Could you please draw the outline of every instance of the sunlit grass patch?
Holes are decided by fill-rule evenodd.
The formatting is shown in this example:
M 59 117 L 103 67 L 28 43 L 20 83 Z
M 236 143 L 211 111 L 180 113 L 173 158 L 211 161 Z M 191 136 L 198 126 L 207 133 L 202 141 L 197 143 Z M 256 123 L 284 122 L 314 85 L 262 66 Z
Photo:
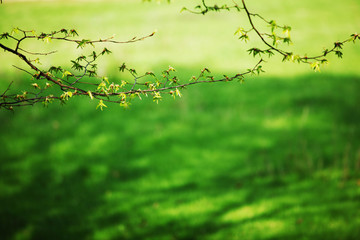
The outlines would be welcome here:
M 259 215 L 265 214 L 269 211 L 272 211 L 274 207 L 274 202 L 270 200 L 268 201 L 262 202 L 254 204 L 244 206 L 226 213 L 222 218 L 222 221 L 227 222 L 239 222 L 250 219 L 255 218 Z
M 176 205 L 171 208 L 162 210 L 162 214 L 166 217 L 170 217 L 168 216 L 175 217 L 180 217 L 184 216 L 196 218 L 205 213 L 208 213 L 212 211 L 217 206 L 214 206 L 214 202 L 210 199 L 204 198 L 203 198 L 190 202 L 184 203 L 177 205 Z

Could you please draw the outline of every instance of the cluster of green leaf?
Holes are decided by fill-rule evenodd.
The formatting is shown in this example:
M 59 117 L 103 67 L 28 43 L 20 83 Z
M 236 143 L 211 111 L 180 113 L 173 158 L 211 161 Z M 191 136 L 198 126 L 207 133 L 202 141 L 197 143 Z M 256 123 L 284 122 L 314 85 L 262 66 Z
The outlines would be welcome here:
M 240 11 L 240 7 L 235 3 L 233 6 L 229 6 L 226 4 L 224 4 L 220 6 L 217 4 L 212 5 L 208 5 L 205 0 L 202 0 L 200 4 L 194 7 L 194 10 L 188 9 L 190 8 L 183 7 L 181 11 L 188 11 L 195 14 L 200 14 L 204 15 L 209 12 L 213 11 L 215 12 L 219 12 L 223 10 L 225 10 L 229 11 L 233 8 L 234 8 L 239 11 Z
M 114 83 L 110 84 L 107 77 L 99 76 L 97 72 L 97 62 L 100 57 L 112 53 L 106 46 L 101 52 L 91 51 L 89 55 L 83 54 L 71 61 L 71 69 L 67 69 L 61 66 L 52 66 L 47 69 L 41 69 L 41 64 L 39 58 L 34 59 L 30 56 L 37 55 L 48 55 L 56 52 L 55 51 L 46 53 L 33 53 L 20 47 L 24 40 L 40 40 L 46 43 L 50 43 L 54 40 L 76 43 L 78 48 L 83 49 L 88 46 L 94 46 L 94 44 L 102 42 L 121 43 L 129 43 L 139 41 L 154 35 L 154 33 L 141 38 L 133 38 L 129 41 L 121 42 L 115 41 L 110 38 L 103 40 L 74 39 L 78 34 L 76 30 L 63 29 L 49 33 L 42 33 L 38 34 L 34 31 L 29 31 L 14 27 L 10 33 L 6 32 L 0 35 L 0 40 L 9 40 L 15 43 L 16 47 L 12 48 L 0 43 L 0 47 L 4 50 L 20 57 L 28 66 L 31 70 L 17 68 L 31 75 L 30 90 L 22 91 L 21 94 L 17 93 L 10 93 L 11 83 L 8 87 L 0 96 L 0 107 L 11 110 L 15 107 L 31 105 L 41 102 L 46 106 L 54 100 L 58 100 L 62 103 L 64 103 L 74 96 L 79 95 L 88 95 L 91 99 L 98 98 L 101 109 L 104 105 L 102 97 L 107 97 L 106 101 L 112 101 L 108 98 L 115 95 L 120 97 L 121 100 L 113 102 L 120 102 L 120 106 L 127 107 L 130 105 L 125 100 L 130 90 L 126 90 L 123 83 L 120 85 Z M 119 88 L 128 93 L 118 92 Z M 137 72 L 130 69 L 131 74 Z M 59 88 L 54 90 L 55 85 Z
M 357 33 L 351 35 L 351 37 L 343 41 L 334 43 L 334 47 L 330 49 L 325 49 L 323 53 L 317 56 L 308 57 L 307 54 L 302 56 L 293 52 L 287 51 L 280 48 L 279 44 L 286 44 L 288 45 L 293 44 L 291 37 L 291 27 L 286 25 L 280 25 L 274 20 L 268 20 L 259 14 L 250 12 L 246 5 L 245 0 L 241 0 L 243 6 L 239 6 L 235 1 L 233 6 L 223 5 L 220 7 L 216 4 L 211 6 L 206 3 L 206 0 L 201 0 L 201 5 L 197 5 L 194 10 L 190 10 L 187 8 L 183 8 L 182 11 L 188 11 L 192 13 L 204 15 L 209 12 L 218 12 L 224 10 L 229 11 L 234 9 L 240 13 L 245 13 L 248 19 L 249 26 L 247 29 L 240 27 L 235 31 L 234 35 L 238 36 L 238 38 L 246 43 L 250 41 L 250 34 L 254 33 L 255 37 L 259 38 L 266 47 L 265 49 L 255 47 L 248 49 L 249 54 L 255 57 L 262 57 L 262 55 L 266 55 L 270 58 L 276 53 L 283 56 L 283 61 L 290 61 L 296 63 L 307 63 L 315 71 L 320 71 L 320 66 L 327 63 L 328 61 L 326 57 L 329 53 L 333 53 L 340 58 L 343 56 L 342 47 L 345 43 L 351 42 L 355 42 L 360 39 Z M 253 20 L 255 17 L 263 21 L 269 30 L 262 32 L 259 26 L 256 26 Z
M 56 100 L 63 104 L 75 96 L 87 96 L 92 100 L 98 100 L 97 109 L 103 110 L 107 106 L 105 102 L 117 103 L 122 107 L 127 108 L 131 105 L 131 101 L 135 98 L 142 99 L 143 96 L 152 98 L 154 102 L 159 103 L 163 98 L 162 94 L 168 94 L 174 98 L 182 96 L 180 90 L 192 85 L 202 83 L 226 82 L 234 80 L 243 81 L 245 75 L 250 74 L 258 74 L 262 72 L 262 68 L 260 64 L 262 60 L 252 68 L 231 77 L 225 75 L 218 79 L 211 75 L 211 71 L 207 68 L 202 69 L 198 77 L 193 77 L 186 81 L 182 81 L 175 75 L 176 71 L 172 66 L 157 75 L 150 71 L 140 76 L 134 68 L 128 68 L 124 62 L 119 68 L 119 72 L 126 72 L 130 75 L 130 80 L 125 79 L 118 82 L 110 82 L 108 77 L 99 75 L 97 69 L 97 63 L 101 57 L 113 53 L 106 47 L 100 51 L 90 50 L 86 49 L 89 46 L 95 47 L 95 44 L 101 42 L 124 43 L 115 41 L 110 38 L 103 40 L 75 39 L 78 35 L 77 31 L 73 29 L 69 30 L 63 29 L 49 33 L 42 33 L 37 35 L 35 31 L 29 31 L 15 28 L 9 33 L 5 33 L 1 35 L 2 39 L 12 40 L 16 46 L 14 49 L 6 46 L 0 43 L 0 47 L 9 52 L 18 56 L 27 64 L 30 69 L 18 68 L 31 76 L 30 86 L 30 90 L 24 90 L 20 93 L 11 93 L 11 83 L 5 91 L 0 96 L 0 107 L 11 110 L 15 107 L 31 105 L 41 102 L 46 106 Z M 70 42 L 76 44 L 76 48 L 80 48 L 84 53 L 72 60 L 70 70 L 62 66 L 51 66 L 47 69 L 42 69 L 39 58 L 32 59 L 31 55 L 40 55 L 40 53 L 33 53 L 20 47 L 24 40 L 39 40 L 49 44 L 54 40 Z M 133 42 L 153 36 L 153 33 L 145 37 L 139 38 L 133 38 L 125 43 Z M 41 53 L 41 55 L 48 55 L 55 52 Z

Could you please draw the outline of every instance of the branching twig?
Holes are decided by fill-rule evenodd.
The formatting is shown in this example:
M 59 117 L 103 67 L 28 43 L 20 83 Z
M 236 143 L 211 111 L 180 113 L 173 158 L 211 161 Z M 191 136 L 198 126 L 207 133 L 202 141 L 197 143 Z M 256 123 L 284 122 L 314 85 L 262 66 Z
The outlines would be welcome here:
M 28 54 L 35 55 L 42 55 L 44 56 L 56 53 L 57 52 L 58 52 L 57 50 L 45 53 L 36 53 L 25 50 L 21 48 L 18 48 L 18 50 L 20 50 Z
M 18 67 L 14 65 L 11 65 L 16 68 L 17 68 L 17 69 L 27 73 L 28 74 L 32 76 L 33 76 L 33 74 L 26 70 L 22 68 Z
M 9 91 L 10 88 L 13 83 L 13 81 L 11 81 L 7 88 L 3 93 L 1 96 L 3 98 L 5 95 L 7 91 Z

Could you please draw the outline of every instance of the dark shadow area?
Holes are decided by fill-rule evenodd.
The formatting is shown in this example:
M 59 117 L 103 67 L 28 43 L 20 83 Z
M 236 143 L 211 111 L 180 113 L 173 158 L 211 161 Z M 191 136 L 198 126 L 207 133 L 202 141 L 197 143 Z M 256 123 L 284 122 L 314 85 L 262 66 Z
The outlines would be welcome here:
M 189 90 L 197 97 L 183 96 L 187 100 L 165 101 L 159 106 L 149 101 L 129 111 L 112 109 L 99 113 L 80 100 L 77 104 L 63 107 L 35 108 L 14 114 L 0 113 L 1 124 L 0 191 L 0 227 L 1 239 L 34 239 L 159 239 L 180 240 L 203 239 L 261 239 L 272 240 L 299 239 L 356 240 L 360 234 L 360 136 L 359 79 L 351 77 L 323 76 L 317 78 L 305 76 L 290 80 L 267 78 L 234 87 L 226 85 L 215 89 L 211 86 Z M 215 93 L 220 96 L 216 99 L 208 97 Z

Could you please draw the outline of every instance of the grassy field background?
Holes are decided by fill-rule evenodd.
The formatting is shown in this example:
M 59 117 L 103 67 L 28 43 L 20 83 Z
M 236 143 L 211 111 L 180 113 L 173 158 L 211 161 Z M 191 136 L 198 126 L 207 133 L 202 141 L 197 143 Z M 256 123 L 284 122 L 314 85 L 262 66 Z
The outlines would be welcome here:
M 97 103 L 84 99 L 73 99 L 65 106 L 54 104 L 46 108 L 41 106 L 0 113 L 0 239 L 24 240 L 29 239 L 210 239 L 214 240 L 257 239 L 325 239 L 333 240 L 358 239 L 360 235 L 360 97 L 359 44 L 345 46 L 343 59 L 331 58 L 330 64 L 320 73 L 313 73 L 307 65 L 283 64 L 276 59 L 263 66 L 267 72 L 263 76 L 246 79 L 245 84 L 232 83 L 196 86 L 185 90 L 181 99 L 174 100 L 169 97 L 157 105 L 148 98 L 134 102 L 131 109 L 126 111 L 114 104 L 102 112 L 95 109 Z M 198 16 L 179 12 L 183 6 L 194 6 L 193 1 L 176 1 L 171 4 L 142 3 L 138 1 L 6 1 L 0 8 L 0 32 L 9 31 L 14 27 L 44 31 L 62 28 L 76 28 L 82 37 L 106 37 L 115 34 L 117 39 L 125 40 L 157 30 L 155 37 L 135 44 L 108 47 L 114 52 L 99 68 L 115 82 L 121 77 L 114 69 L 125 61 L 140 72 L 151 70 L 157 72 L 171 65 L 177 69 L 180 76 L 186 79 L 206 66 L 217 74 L 230 74 L 251 67 L 255 60 L 248 57 L 245 51 L 254 45 L 241 43 L 232 35 L 245 19 L 233 13 Z M 329 2 L 324 0 L 302 1 L 264 1 L 248 2 L 249 7 L 271 19 L 293 26 L 293 48 L 302 53 L 316 53 L 360 29 L 360 3 L 355 0 Z M 14 79 L 14 86 L 21 87 L 26 84 L 27 76 L 13 68 L 12 64 L 21 65 L 18 60 L 0 52 L 0 92 Z M 55 48 L 61 51 L 43 61 L 44 68 L 49 64 L 65 64 L 80 51 L 75 47 L 54 42 L 49 45 L 28 45 L 32 49 Z

